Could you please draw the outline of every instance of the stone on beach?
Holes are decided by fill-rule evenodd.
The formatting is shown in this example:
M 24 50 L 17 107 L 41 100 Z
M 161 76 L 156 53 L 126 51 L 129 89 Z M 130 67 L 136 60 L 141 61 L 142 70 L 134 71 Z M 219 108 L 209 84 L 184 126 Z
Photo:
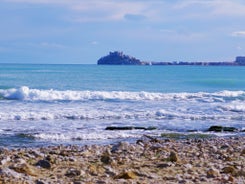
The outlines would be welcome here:
M 81 175 L 81 171 L 77 169 L 71 168 L 67 170 L 65 176 L 69 177 L 73 177 Z
M 51 167 L 51 165 L 49 161 L 47 160 L 39 160 L 36 164 L 36 166 L 39 166 L 46 169 L 50 169 Z
M 14 164 L 8 167 L 11 169 L 19 173 L 21 173 L 32 176 L 36 176 L 38 175 L 37 170 L 33 167 L 25 163 L 21 164 Z
M 128 172 L 123 172 L 115 177 L 115 179 L 136 179 L 137 177 L 137 176 L 134 172 L 130 171 L 126 171 Z
M 194 139 L 183 139 L 179 140 L 173 139 L 166 140 L 149 136 L 145 136 L 148 140 L 143 139 L 135 141 L 137 143 L 120 142 L 113 145 L 94 145 L 78 146 L 74 145 L 70 146 L 59 146 L 36 148 L 26 148 L 0 151 L 0 183 L 37 183 L 41 184 L 54 183 L 151 183 L 157 183 L 161 184 L 166 183 L 242 183 L 245 179 L 244 163 L 245 163 L 244 149 L 245 143 L 245 137 L 218 138 L 220 137 L 203 139 L 202 141 Z
M 207 172 L 207 177 L 210 178 L 214 178 L 219 176 L 220 174 L 220 172 L 216 169 L 209 169 Z
M 232 166 L 227 166 L 223 168 L 222 171 L 224 173 L 228 174 L 229 173 L 233 175 L 234 175 L 236 171 L 234 167 Z

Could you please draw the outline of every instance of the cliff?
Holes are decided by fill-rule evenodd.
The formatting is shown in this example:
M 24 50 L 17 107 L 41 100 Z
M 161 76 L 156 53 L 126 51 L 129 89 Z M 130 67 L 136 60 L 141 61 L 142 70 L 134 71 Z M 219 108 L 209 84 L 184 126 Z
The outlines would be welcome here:
M 140 60 L 130 56 L 126 55 L 121 52 L 116 51 L 114 52 L 110 52 L 109 55 L 103 57 L 98 60 L 97 64 L 100 65 L 141 65 L 144 63 L 140 61 Z

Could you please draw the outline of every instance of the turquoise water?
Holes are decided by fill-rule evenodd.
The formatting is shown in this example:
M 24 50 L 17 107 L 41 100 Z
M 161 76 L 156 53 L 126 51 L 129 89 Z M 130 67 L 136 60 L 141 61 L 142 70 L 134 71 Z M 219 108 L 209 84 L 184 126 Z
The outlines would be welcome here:
M 162 132 L 186 132 L 190 130 L 204 131 L 211 125 L 233 126 L 244 129 L 245 111 L 245 67 L 219 66 L 109 66 L 87 65 L 41 65 L 19 64 L 0 64 L 0 145 L 7 146 L 19 146 L 44 145 L 64 143 L 71 144 L 85 144 L 89 142 L 97 143 L 104 142 L 108 143 L 120 139 L 140 138 L 145 133 L 158 137 Z M 140 130 L 111 132 L 105 131 L 105 126 L 130 126 L 156 126 L 157 130 L 147 132 Z
M 203 91 L 208 92 L 212 92 L 224 90 L 244 90 L 245 86 L 245 67 L 237 67 L 217 66 L 213 67 L 193 66 L 108 66 L 86 65 L 26 65 L 2 64 L 0 67 L 0 80 L 1 88 L 7 88 L 24 86 L 28 86 L 32 88 L 43 89 L 72 90 L 105 90 L 112 91 L 116 90 L 125 91 L 137 91 L 160 92 L 198 92 Z

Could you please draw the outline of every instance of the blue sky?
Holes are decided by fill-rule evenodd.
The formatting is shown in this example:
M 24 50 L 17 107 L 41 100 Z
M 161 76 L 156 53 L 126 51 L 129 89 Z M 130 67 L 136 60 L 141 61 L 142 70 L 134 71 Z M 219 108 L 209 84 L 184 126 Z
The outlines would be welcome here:
M 0 63 L 70 63 L 95 64 L 100 57 L 106 55 L 111 51 L 117 50 L 145 61 L 233 61 L 236 56 L 245 54 L 245 0 L 0 0 L 0 23 L 1 27 L 0 32 Z

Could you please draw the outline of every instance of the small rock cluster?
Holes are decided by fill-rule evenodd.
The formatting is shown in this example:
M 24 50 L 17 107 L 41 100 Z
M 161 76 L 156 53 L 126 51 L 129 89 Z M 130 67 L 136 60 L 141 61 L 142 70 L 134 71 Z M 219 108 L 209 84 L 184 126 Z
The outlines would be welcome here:
M 66 183 L 80 184 L 85 183 L 89 184 L 96 183 L 100 184 L 127 183 L 147 184 L 150 183 L 189 183 L 207 183 L 205 184 L 236 183 L 241 184 L 245 183 L 245 137 L 218 138 L 182 140 L 164 139 L 166 140 L 152 139 L 146 139 L 138 140 L 134 145 L 127 142 L 121 142 L 117 144 L 100 146 L 96 145 L 84 146 L 62 146 L 35 148 L 25 148 L 13 150 L 9 150 L 5 148 L 0 148 L 0 183 L 16 184 L 21 183 L 34 183 L 38 184 L 59 183 L 61 184 Z

